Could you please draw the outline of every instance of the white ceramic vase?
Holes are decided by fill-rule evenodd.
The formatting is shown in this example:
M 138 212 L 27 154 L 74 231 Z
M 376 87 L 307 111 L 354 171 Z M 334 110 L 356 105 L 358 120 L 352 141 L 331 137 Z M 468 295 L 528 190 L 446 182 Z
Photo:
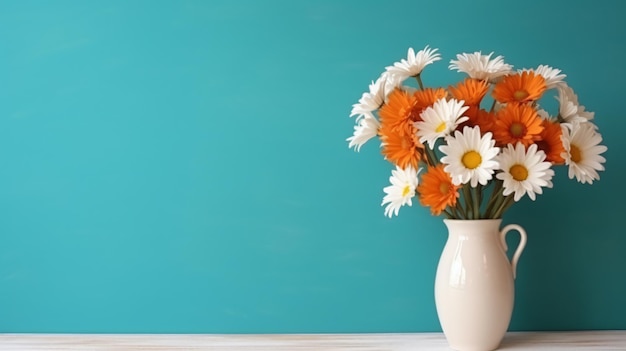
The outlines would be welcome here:
M 518 225 L 508 225 L 500 230 L 501 219 L 477 220 L 455 220 L 445 219 L 444 222 L 448 229 L 448 238 L 439 261 L 435 282 L 435 301 L 440 323 L 450 347 L 460 351 L 489 351 L 497 349 L 509 326 L 514 304 L 514 282 L 517 263 L 526 243 L 526 234 L 523 228 Z M 522 237 L 510 263 L 506 254 L 507 248 L 505 237 L 509 230 L 517 230 Z

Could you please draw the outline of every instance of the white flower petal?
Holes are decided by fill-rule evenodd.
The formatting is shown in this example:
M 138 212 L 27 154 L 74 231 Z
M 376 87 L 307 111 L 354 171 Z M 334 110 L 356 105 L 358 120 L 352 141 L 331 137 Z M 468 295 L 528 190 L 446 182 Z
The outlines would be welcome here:
M 449 69 L 468 74 L 472 78 L 493 82 L 512 71 L 512 66 L 504 62 L 503 56 L 498 56 L 491 60 L 492 53 L 483 56 L 481 52 L 474 52 L 473 54 L 465 53 L 457 55 L 457 60 L 451 60 L 450 62 Z
M 537 150 L 536 144 L 532 144 L 527 150 L 522 143 L 517 143 L 515 147 L 509 143 L 502 151 L 497 159 L 498 159 L 502 172 L 498 173 L 497 178 L 503 181 L 504 195 L 508 195 L 514 193 L 514 201 L 519 201 L 526 193 L 534 202 L 535 198 L 535 193 L 540 194 L 542 193 L 541 187 L 551 186 L 551 179 L 554 173 L 550 168 L 552 166 L 550 162 L 545 162 L 546 154 L 541 150 Z M 523 179 L 517 179 L 521 176 L 514 171 L 520 167 L 525 171 L 527 176 Z
M 395 80 L 401 82 L 410 77 L 419 75 L 427 65 L 432 64 L 432 63 L 441 59 L 440 54 L 436 51 L 439 49 L 432 49 L 427 46 L 423 49 L 416 53 L 414 52 L 413 48 L 408 48 L 407 58 L 395 63 L 391 66 L 386 67 L 386 72 L 395 78 Z
M 447 145 L 443 145 L 438 149 L 446 155 L 440 161 L 445 165 L 444 170 L 450 174 L 455 185 L 465 184 L 469 182 L 472 187 L 476 187 L 478 183 L 485 185 L 492 177 L 494 172 L 498 167 L 498 163 L 494 158 L 498 153 L 499 148 L 495 147 L 490 133 L 488 133 L 481 137 L 479 127 L 471 128 L 467 126 L 463 128 L 463 132 L 455 131 L 455 136 L 446 138 Z M 475 165 L 466 165 L 463 161 L 464 155 L 469 152 L 474 152 L 480 155 L 480 162 Z
M 418 172 L 413 167 L 409 166 L 405 169 L 396 166 L 396 170 L 392 170 L 392 175 L 389 179 L 391 185 L 384 188 L 383 190 L 386 194 L 383 199 L 381 206 L 387 205 L 384 212 L 385 216 L 392 217 L 393 214 L 397 216 L 400 208 L 405 205 L 412 206 L 412 199 L 415 195 L 416 189 L 418 185 Z
M 357 123 L 354 127 L 354 131 L 353 136 L 346 139 L 349 143 L 349 148 L 354 147 L 356 152 L 360 151 L 361 146 L 369 140 L 377 135 L 380 124 L 370 113 L 365 113 L 363 118 L 359 119 Z
M 577 95 L 575 93 L 572 88 L 564 84 L 560 84 L 557 86 L 558 90 L 558 95 L 556 98 L 559 102 L 559 116 L 567 123 L 584 123 L 593 120 L 594 116 L 594 112 L 585 111 L 585 107 L 579 104 Z
M 602 141 L 602 137 L 596 130 L 595 126 L 590 123 L 574 123 L 570 124 L 562 125 L 562 129 L 563 133 L 561 137 L 565 151 L 561 156 L 565 159 L 565 164 L 569 166 L 568 175 L 570 179 L 576 178 L 578 182 L 592 184 L 594 180 L 600 180 L 597 171 L 604 171 L 604 166 L 605 158 L 599 154 L 606 151 L 607 147 L 603 145 L 599 145 Z
M 394 87 L 390 87 L 390 82 L 391 78 L 385 71 L 378 79 L 370 84 L 368 92 L 363 93 L 357 104 L 354 103 L 349 117 L 357 116 L 357 120 L 374 111 L 378 110 L 382 105 L 387 97 Z
M 542 76 L 544 78 L 547 89 L 555 88 L 562 84 L 564 84 L 563 81 L 566 76 L 565 74 L 561 74 L 561 70 L 545 65 L 540 65 L 535 69 L 524 69 L 519 72 L 529 71 Z
M 434 103 L 434 105 L 425 109 L 420 115 L 422 120 L 414 123 L 417 129 L 417 135 L 422 143 L 427 142 L 429 147 L 433 150 L 437 139 L 446 137 L 459 126 L 458 125 L 469 118 L 461 115 L 470 107 L 464 106 L 464 101 L 460 101 L 455 99 L 448 100 L 443 98 Z

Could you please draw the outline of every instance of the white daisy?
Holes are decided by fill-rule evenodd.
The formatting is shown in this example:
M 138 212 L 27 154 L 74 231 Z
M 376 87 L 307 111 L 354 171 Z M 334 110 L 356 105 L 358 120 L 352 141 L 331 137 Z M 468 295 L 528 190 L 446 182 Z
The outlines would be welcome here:
M 541 75 L 545 80 L 546 85 L 547 89 L 555 88 L 557 85 L 561 84 L 566 76 L 565 74 L 559 74 L 563 71 L 546 65 L 540 65 L 533 71 L 537 74 Z
M 413 48 L 408 48 L 407 58 L 395 63 L 391 66 L 386 67 L 386 71 L 390 74 L 394 76 L 396 80 L 403 81 L 410 77 L 416 76 L 420 74 L 426 66 L 441 59 L 440 54 L 436 52 L 439 49 L 431 49 L 427 46 L 423 49 L 416 53 L 414 52 Z
M 522 143 L 518 143 L 514 148 L 510 143 L 497 158 L 502 170 L 495 177 L 503 181 L 503 195 L 507 196 L 514 193 L 514 200 L 519 201 L 525 193 L 531 198 L 531 200 L 535 201 L 535 194 L 542 194 L 542 187 L 552 188 L 552 184 L 551 180 L 554 175 L 550 162 L 545 162 L 546 155 L 543 151 L 538 149 L 536 144 L 531 144 L 527 151 Z
M 541 119 L 550 121 L 554 121 L 556 120 L 555 118 L 550 116 L 548 112 L 544 109 L 541 109 L 538 104 L 537 107 L 537 111 L 536 109 L 537 114 Z
M 578 182 L 592 184 L 594 180 L 599 180 L 598 171 L 603 171 L 605 167 L 601 164 L 606 161 L 604 157 L 600 155 L 608 149 L 603 145 L 599 145 L 602 140 L 602 136 L 595 130 L 595 126 L 590 123 L 574 123 L 572 124 L 562 124 L 562 139 L 565 150 L 561 155 L 565 160 L 565 164 L 569 166 L 568 175 L 570 179 L 576 178 Z
M 472 54 L 465 53 L 457 55 L 457 60 L 451 60 L 450 62 L 449 69 L 453 70 L 455 69 L 459 72 L 463 72 L 467 74 L 472 78 L 476 79 L 485 80 L 492 82 L 512 71 L 513 66 L 505 63 L 503 55 L 492 59 L 493 52 L 488 55 L 482 55 L 481 52 L 475 52 Z
M 481 137 L 479 126 L 472 128 L 465 126 L 463 132 L 455 131 L 454 137 L 450 136 L 446 137 L 446 145 L 439 146 L 439 150 L 443 152 L 446 156 L 441 158 L 441 162 L 445 165 L 444 170 L 450 174 L 455 185 L 465 184 L 470 182 L 471 187 L 476 187 L 478 183 L 485 186 L 491 178 L 494 172 L 499 166 L 495 158 L 499 152 L 499 148 L 495 147 L 495 143 L 490 132 Z
M 434 149 L 435 143 L 437 139 L 448 135 L 461 123 L 469 119 L 469 117 L 461 115 L 470 107 L 464 106 L 464 100 L 449 99 L 443 98 L 434 103 L 434 105 L 425 109 L 420 115 L 422 120 L 414 123 L 417 129 L 417 135 L 421 143 L 428 142 L 429 148 Z
M 412 206 L 412 199 L 415 195 L 416 189 L 418 184 L 417 171 L 411 166 L 409 166 L 405 169 L 396 166 L 396 170 L 392 170 L 392 175 L 389 179 L 391 184 L 383 189 L 386 194 L 383 199 L 381 206 L 388 204 L 385 208 L 385 215 L 391 218 L 394 213 L 397 216 L 401 206 L 407 205 Z
M 526 71 L 529 72 L 533 72 L 536 74 L 540 75 L 544 78 L 547 89 L 551 89 L 556 87 L 563 83 L 563 81 L 566 76 L 565 74 L 560 74 L 561 70 L 545 65 L 540 65 L 535 69 L 526 69 L 519 71 L 522 72 Z
M 382 74 L 386 75 L 387 79 L 385 85 L 385 91 L 387 92 L 385 96 L 385 100 L 387 99 L 386 98 L 394 89 L 399 88 L 406 89 L 410 87 L 406 86 L 403 86 L 403 82 L 407 78 L 405 77 L 387 73 L 389 72 L 385 72 Z
M 377 135 L 377 133 L 380 125 L 379 121 L 370 113 L 368 112 L 363 114 L 363 118 L 360 118 L 357 123 L 354 127 L 354 132 L 352 136 L 345 140 L 349 142 L 349 148 L 354 147 L 356 152 L 360 151 L 361 146 L 365 143 L 370 139 Z
M 374 82 L 373 80 L 369 87 L 369 91 L 362 94 L 362 95 L 357 104 L 354 104 L 351 112 L 350 117 L 357 116 L 357 119 L 363 118 L 366 114 L 376 110 L 384 103 L 386 96 L 389 92 L 386 87 L 388 75 L 384 73 Z
M 559 115 L 566 123 L 577 123 L 590 121 L 595 117 L 593 112 L 586 111 L 584 106 L 579 105 L 578 98 L 571 87 L 561 83 L 558 87 L 558 95 L 556 98 L 559 102 Z

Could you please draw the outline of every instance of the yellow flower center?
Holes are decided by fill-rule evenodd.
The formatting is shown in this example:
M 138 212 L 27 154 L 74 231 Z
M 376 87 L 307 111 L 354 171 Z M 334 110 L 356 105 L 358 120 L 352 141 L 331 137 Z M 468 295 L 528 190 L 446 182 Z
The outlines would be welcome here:
M 518 164 L 514 164 L 509 170 L 509 172 L 516 181 L 523 181 L 527 179 L 528 177 L 528 170 L 524 165 Z
M 441 182 L 439 186 L 439 191 L 440 189 L 441 194 L 446 195 L 449 193 L 450 189 L 450 188 L 449 184 Z
M 447 126 L 445 122 L 443 122 L 436 128 L 435 132 L 438 133 L 439 133 L 445 130 Z
M 512 123 L 509 130 L 512 136 L 515 137 L 522 137 L 525 133 L 525 127 L 523 124 L 515 122 L 516 123 Z
M 530 94 L 525 90 L 516 90 L 513 94 L 513 98 L 517 101 L 522 101 L 527 98 Z
M 575 163 L 577 163 L 581 161 L 582 160 L 582 156 L 581 151 L 576 145 L 571 144 L 570 147 L 570 152 L 571 160 Z
M 474 169 L 478 167 L 481 163 L 482 159 L 481 155 L 477 152 L 473 150 L 466 152 L 462 157 L 462 162 L 465 167 L 469 169 Z
M 403 188 L 402 195 L 404 198 L 408 193 L 409 195 L 410 190 L 410 186 L 408 185 L 407 185 Z

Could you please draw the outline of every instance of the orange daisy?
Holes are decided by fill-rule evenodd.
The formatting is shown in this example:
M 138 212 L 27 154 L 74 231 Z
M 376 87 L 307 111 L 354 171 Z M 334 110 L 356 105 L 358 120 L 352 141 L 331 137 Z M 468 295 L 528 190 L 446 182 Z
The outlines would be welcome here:
M 487 111 L 476 106 L 470 106 L 468 110 L 463 114 L 470 118 L 456 129 L 459 130 L 463 130 L 463 126 L 467 126 L 471 127 L 478 126 L 483 134 L 487 132 L 491 132 L 496 119 L 495 113 Z
M 544 78 L 540 75 L 538 75 L 531 71 L 525 71 L 523 72 L 506 76 L 499 82 L 494 87 L 492 94 L 495 100 L 502 103 L 524 103 L 538 100 L 546 89 L 546 83 Z
M 531 106 L 527 105 L 508 104 L 496 113 L 496 120 L 493 126 L 493 130 L 494 138 L 500 146 L 507 144 L 516 145 L 517 142 L 521 142 L 526 148 L 535 141 L 540 139 L 540 135 L 543 130 L 542 120 Z
M 564 164 L 565 160 L 561 156 L 565 151 L 561 138 L 562 134 L 561 126 L 558 122 L 554 122 L 547 120 L 543 120 L 542 125 L 544 128 L 540 135 L 541 139 L 536 142 L 539 150 L 543 150 L 546 155 L 546 161 L 556 164 Z
M 466 78 L 465 80 L 459 83 L 456 87 L 452 86 L 449 86 L 448 89 L 453 97 L 458 100 L 462 100 L 466 102 L 464 103 L 469 106 L 478 106 L 487 92 L 489 87 L 486 81 L 482 80 L 478 80 L 470 78 Z
M 421 150 L 424 146 L 419 141 L 415 132 L 415 127 L 411 124 L 407 126 L 408 130 L 401 133 L 390 129 L 391 128 L 380 128 L 379 132 L 382 143 L 382 153 L 385 157 L 385 159 L 404 169 L 409 165 L 413 166 L 416 170 L 418 168 L 418 164 L 421 159 Z
M 459 196 L 458 190 L 461 186 L 455 186 L 449 174 L 444 171 L 444 166 L 441 164 L 435 167 L 429 166 L 427 173 L 423 174 L 421 181 L 417 189 L 421 204 L 425 206 L 430 206 L 432 215 L 439 215 L 448 206 L 454 207 Z
M 407 91 L 400 89 L 395 89 L 389 94 L 387 102 L 380 108 L 379 113 L 381 129 L 385 129 L 391 132 L 398 133 L 402 135 L 413 132 L 413 121 L 417 118 L 413 106 L 415 105 L 416 101 L 415 97 Z
M 442 88 L 426 88 L 422 90 L 417 90 L 413 95 L 415 102 L 414 109 L 417 114 L 418 119 L 414 120 L 416 121 L 420 120 L 419 115 L 422 111 L 428 107 L 432 106 L 438 100 L 447 96 L 447 92 Z

